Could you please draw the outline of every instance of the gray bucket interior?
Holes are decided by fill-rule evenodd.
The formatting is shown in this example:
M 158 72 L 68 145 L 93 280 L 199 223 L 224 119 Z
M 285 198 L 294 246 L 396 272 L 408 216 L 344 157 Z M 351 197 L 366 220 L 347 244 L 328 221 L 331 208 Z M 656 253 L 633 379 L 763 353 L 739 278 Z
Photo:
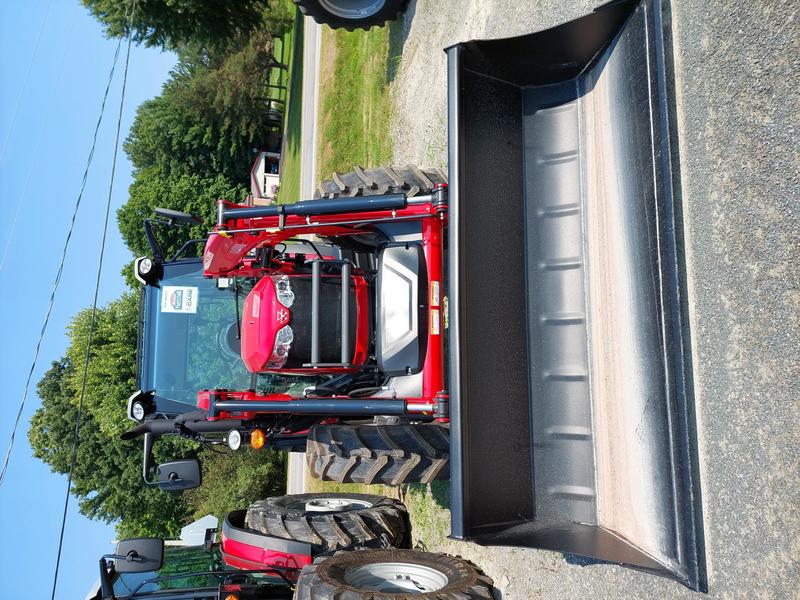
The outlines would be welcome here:
M 692 402 L 683 297 L 679 217 L 673 196 L 663 28 L 657 2 L 615 2 L 566 25 L 523 37 L 465 43 L 448 49 L 450 152 L 450 387 L 452 407 L 452 535 L 486 544 L 540 547 L 612 561 L 673 577 L 696 590 L 705 588 Z

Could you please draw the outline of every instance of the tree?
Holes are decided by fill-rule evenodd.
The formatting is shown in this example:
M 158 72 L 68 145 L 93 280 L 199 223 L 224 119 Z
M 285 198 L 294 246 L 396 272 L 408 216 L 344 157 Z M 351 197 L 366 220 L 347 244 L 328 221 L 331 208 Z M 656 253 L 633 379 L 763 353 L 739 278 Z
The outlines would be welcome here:
M 90 518 L 110 522 L 122 520 L 117 529 L 120 536 L 175 536 L 187 519 L 190 511 L 181 494 L 166 494 L 155 488 L 144 485 L 141 479 L 141 446 L 132 441 L 126 442 L 115 436 L 106 435 L 95 418 L 94 394 L 85 398 L 71 492 L 78 500 L 80 512 Z M 54 472 L 65 474 L 69 472 L 75 421 L 77 414 L 77 393 L 72 384 L 77 370 L 67 357 L 55 362 L 39 383 L 37 390 L 43 404 L 32 417 L 28 435 L 35 456 L 48 464 Z M 186 451 L 182 440 L 167 439 L 158 444 L 156 459 L 164 460 Z
M 220 198 L 240 202 L 248 193 L 244 186 L 231 184 L 223 175 L 205 178 L 198 175 L 177 174 L 164 177 L 156 166 L 138 171 L 129 190 L 129 199 L 117 212 L 119 230 L 126 244 L 135 257 L 152 254 L 143 229 L 143 219 L 155 216 L 154 211 L 156 207 L 168 208 L 190 213 L 203 219 L 204 224 L 188 227 L 160 228 L 155 232 L 168 258 L 187 240 L 204 238 L 215 222 L 216 200 Z
M 244 448 L 234 453 L 230 452 L 222 453 L 206 452 L 203 456 L 203 485 L 197 489 L 185 491 L 187 503 L 195 510 L 192 518 L 196 519 L 209 514 L 213 514 L 220 518 L 232 510 L 245 508 L 254 501 L 286 493 L 286 454 L 277 450 L 267 450 L 255 451 L 248 448 Z
M 135 372 L 137 306 L 134 294 L 127 293 L 97 312 L 86 385 L 71 493 L 77 498 L 80 511 L 87 517 L 117 523 L 117 533 L 121 538 L 141 536 L 175 537 L 195 512 L 222 514 L 270 494 L 283 493 L 285 478 L 285 458 L 278 452 L 219 454 L 176 436 L 164 436 L 154 445 L 154 461 L 158 463 L 197 454 L 204 465 L 204 486 L 190 492 L 168 493 L 144 484 L 141 477 L 141 440 L 123 441 L 118 435 L 132 424 L 125 417 L 126 399 L 136 389 Z M 35 456 L 46 462 L 55 473 L 68 474 L 70 467 L 74 430 L 83 379 L 83 371 L 91 312 L 87 308 L 76 315 L 69 328 L 70 343 L 65 356 L 51 367 L 38 383 L 37 390 L 42 404 L 32 417 L 28 435 Z
M 167 50 L 178 51 L 188 46 L 198 47 L 212 53 L 223 52 L 232 46 L 241 47 L 251 32 L 259 28 L 282 28 L 290 16 L 282 2 L 274 2 L 274 10 L 268 0 L 238 0 L 234 2 L 185 0 L 138 0 L 133 22 L 133 39 L 150 47 L 156 46 Z M 132 2 L 123 0 L 82 0 L 84 4 L 95 18 L 103 24 L 109 37 L 123 37 L 129 34 L 129 12 Z
M 281 66 L 272 53 L 271 39 L 268 34 L 256 33 L 242 49 L 229 55 L 215 69 L 203 64 L 184 61 L 173 71 L 160 96 L 144 102 L 139 108 L 124 148 L 136 170 L 157 168 L 162 177 L 186 174 L 208 177 L 222 175 L 234 183 L 247 184 L 253 159 L 252 150 L 266 144 L 270 132 L 281 125 L 281 112 L 273 108 L 268 93 L 270 67 Z

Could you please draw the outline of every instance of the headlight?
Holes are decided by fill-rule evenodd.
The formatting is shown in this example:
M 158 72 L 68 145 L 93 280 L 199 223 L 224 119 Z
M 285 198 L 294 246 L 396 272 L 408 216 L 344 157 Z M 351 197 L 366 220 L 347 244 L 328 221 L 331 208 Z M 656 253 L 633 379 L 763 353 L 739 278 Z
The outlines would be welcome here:
M 153 267 L 153 261 L 149 258 L 143 258 L 139 263 L 139 273 L 144 276 L 150 273 Z
M 131 411 L 131 415 L 136 421 L 141 422 L 144 418 L 146 414 L 146 408 L 143 403 L 139 401 L 132 402 Z
M 285 275 L 272 277 L 276 291 L 276 295 L 279 302 L 285 307 L 290 308 L 294 302 L 295 296 L 291 289 L 289 277 Z
M 272 354 L 266 366 L 267 369 L 278 369 L 283 367 L 286 363 L 293 339 L 293 332 L 290 326 L 286 325 L 277 332 L 275 342 Z
M 238 450 L 241 445 L 242 439 L 241 433 L 237 429 L 233 429 L 228 432 L 226 441 L 230 449 L 234 451 Z

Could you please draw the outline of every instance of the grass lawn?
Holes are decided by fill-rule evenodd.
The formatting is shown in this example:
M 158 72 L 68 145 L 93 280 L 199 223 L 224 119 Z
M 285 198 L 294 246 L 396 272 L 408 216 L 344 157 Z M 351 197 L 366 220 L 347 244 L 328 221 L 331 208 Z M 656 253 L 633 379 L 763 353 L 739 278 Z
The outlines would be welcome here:
M 284 116 L 283 151 L 280 176 L 281 181 L 277 199 L 278 203 L 293 203 L 299 198 L 300 176 L 300 157 L 302 102 L 303 48 L 304 19 L 297 9 L 294 28 L 282 38 L 282 49 L 292 49 L 288 54 L 288 71 L 282 71 L 286 79 L 280 82 L 283 86 L 288 83 Z
M 395 42 L 400 25 L 391 23 L 388 27 L 374 27 L 368 32 L 360 31 L 350 32 L 323 27 L 322 34 L 320 65 L 320 98 L 318 110 L 317 178 L 328 178 L 333 171 L 350 171 L 356 165 L 371 167 L 389 163 L 392 157 L 392 138 L 388 129 L 391 111 L 389 84 L 394 75 L 395 64 L 399 51 Z

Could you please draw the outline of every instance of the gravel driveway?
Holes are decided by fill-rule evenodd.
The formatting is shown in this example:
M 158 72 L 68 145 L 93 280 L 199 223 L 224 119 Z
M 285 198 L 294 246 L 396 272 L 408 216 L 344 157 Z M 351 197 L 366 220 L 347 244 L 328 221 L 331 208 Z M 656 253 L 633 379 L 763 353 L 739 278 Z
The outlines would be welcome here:
M 714 598 L 766 597 L 781 598 L 800 597 L 800 432 L 800 357 L 799 320 L 800 198 L 798 194 L 799 55 L 798 4 L 785 0 L 734 0 L 716 3 L 705 0 L 672 0 L 683 201 L 687 232 L 689 277 L 710 596 Z M 392 88 L 396 109 L 394 117 L 395 160 L 446 168 L 446 62 L 442 48 L 471 38 L 504 37 L 542 29 L 589 12 L 598 2 L 545 0 L 412 0 L 404 18 L 402 58 Z M 560 554 L 526 549 L 483 548 L 467 543 L 443 541 L 434 548 L 471 558 L 493 576 L 506 600 L 537 598 L 679 598 L 693 595 L 677 583 L 613 566 L 568 564 Z

